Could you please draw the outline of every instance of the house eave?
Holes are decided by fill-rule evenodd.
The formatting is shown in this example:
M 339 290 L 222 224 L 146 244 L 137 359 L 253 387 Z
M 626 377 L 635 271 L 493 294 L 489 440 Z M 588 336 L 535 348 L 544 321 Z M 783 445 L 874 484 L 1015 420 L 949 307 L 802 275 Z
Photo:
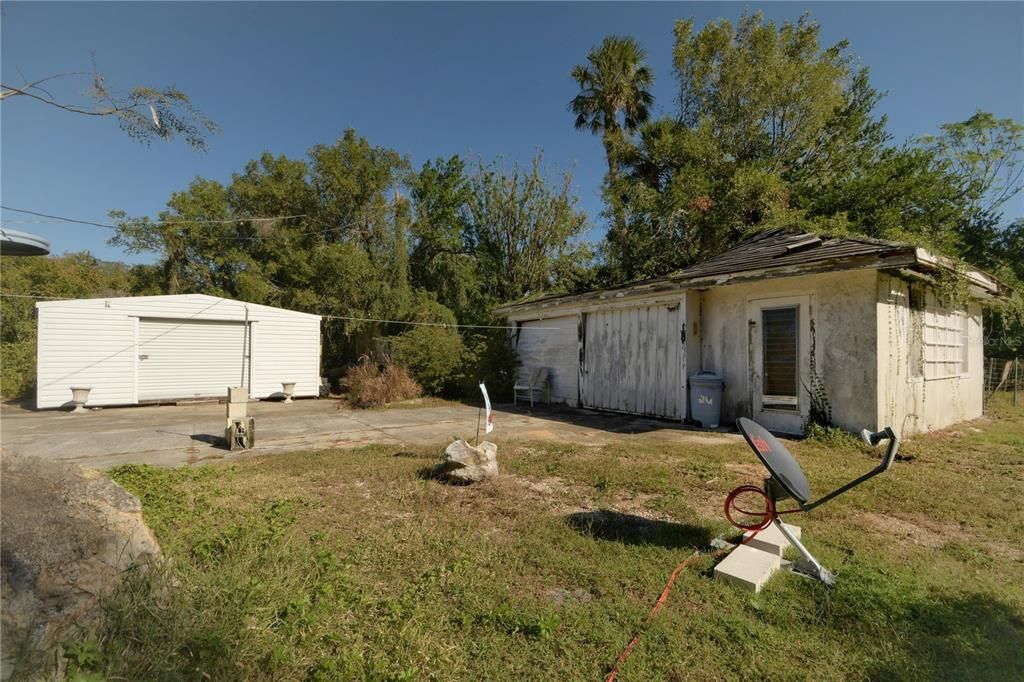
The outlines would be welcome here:
M 916 262 L 913 249 L 906 249 L 892 254 L 821 261 L 811 264 L 802 264 L 752 270 L 694 278 L 678 278 L 671 275 L 630 286 L 593 291 L 533 301 L 509 304 L 495 308 L 493 312 L 500 316 L 518 316 L 523 313 L 548 311 L 563 308 L 579 307 L 594 303 L 640 298 L 689 289 L 704 289 L 719 286 L 803 275 L 864 269 L 883 269 L 911 265 Z

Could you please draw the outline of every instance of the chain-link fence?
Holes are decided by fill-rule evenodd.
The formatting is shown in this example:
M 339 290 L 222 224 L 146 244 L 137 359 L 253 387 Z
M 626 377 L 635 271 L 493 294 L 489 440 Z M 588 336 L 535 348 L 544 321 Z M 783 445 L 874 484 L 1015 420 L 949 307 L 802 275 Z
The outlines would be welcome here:
M 985 358 L 984 369 L 984 407 L 986 412 L 995 405 L 1018 407 L 1024 405 L 1024 361 L 1020 358 L 1013 359 L 997 358 Z

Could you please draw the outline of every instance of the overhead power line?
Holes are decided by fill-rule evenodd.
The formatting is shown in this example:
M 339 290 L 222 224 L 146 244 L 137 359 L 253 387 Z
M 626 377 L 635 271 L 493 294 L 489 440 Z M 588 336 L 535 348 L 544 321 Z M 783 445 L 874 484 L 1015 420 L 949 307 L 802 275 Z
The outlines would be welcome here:
M 36 295 L 20 294 L 0 293 L 0 297 L 13 298 L 24 298 L 38 300 L 73 300 L 61 297 L 52 297 Z
M 308 217 L 308 213 L 278 216 L 260 217 L 243 217 L 228 219 L 197 219 L 167 220 L 152 221 L 153 224 L 225 224 L 246 222 L 267 221 Z M 82 219 L 54 215 L 25 209 L 21 209 L 5 206 L 0 206 L 1 209 L 52 219 L 57 221 L 88 225 L 112 229 L 117 229 L 118 225 Z M 7 221 L 11 222 L 29 222 L 27 221 Z
M 364 322 L 372 322 L 401 325 L 435 327 L 478 329 L 505 329 L 535 331 L 558 331 L 561 327 L 539 327 L 533 326 L 525 327 L 510 325 L 483 325 L 448 323 L 408 321 L 325 314 L 320 314 L 321 318 L 340 320 Z M 24 294 L 0 293 L 0 297 L 11 298 L 25 298 L 39 300 L 80 300 L 78 299 Z M 300 312 L 310 312 L 308 311 L 296 311 Z
M 116 229 L 116 225 L 101 223 L 93 221 L 61 217 L 28 210 L 20 209 L 4 206 L 0 206 L 0 209 L 33 215 L 57 220 L 61 222 L 65 222 L 81 224 L 112 229 Z
M 295 214 L 291 215 L 258 217 L 242 217 L 230 219 L 164 220 L 150 222 L 153 226 L 183 224 L 229 224 L 267 222 L 289 219 L 304 218 L 309 218 L 309 214 Z M 4 206 L 0 206 L 2 209 L 50 219 L 50 221 L 2 221 L 13 224 L 23 223 L 46 224 L 50 222 L 79 224 L 98 227 L 106 229 L 118 229 L 119 225 L 83 219 L 55 215 L 34 211 Z M 327 228 L 322 230 L 300 231 L 300 235 L 319 235 L 348 229 L 358 224 L 355 220 L 344 225 Z M 225 236 L 220 239 L 236 241 L 253 241 L 272 238 L 274 235 L 255 235 L 253 236 Z M 312 220 L 313 224 L 324 225 L 321 221 Z

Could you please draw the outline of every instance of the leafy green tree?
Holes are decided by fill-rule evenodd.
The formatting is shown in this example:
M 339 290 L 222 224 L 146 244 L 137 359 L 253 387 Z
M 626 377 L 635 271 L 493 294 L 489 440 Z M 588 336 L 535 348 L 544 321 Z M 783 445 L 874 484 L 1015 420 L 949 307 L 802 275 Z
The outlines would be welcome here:
M 474 313 L 484 312 L 479 304 L 480 289 L 476 263 L 471 252 L 466 207 L 470 198 L 470 186 L 463 160 L 457 156 L 425 163 L 421 170 L 410 178 L 415 215 L 411 228 L 412 246 L 410 261 L 411 285 L 432 292 L 439 302 L 454 311 L 463 319 L 482 319 Z
M 958 228 L 964 216 L 964 207 L 957 177 L 950 171 L 949 167 L 928 150 L 906 146 L 898 148 L 883 148 L 873 155 L 870 165 L 830 184 L 817 186 L 813 191 L 806 187 L 797 187 L 801 195 L 797 206 L 803 207 L 808 215 L 823 219 L 828 216 L 841 217 L 845 223 L 842 230 L 877 238 L 912 242 L 949 255 L 960 255 L 961 246 Z
M 795 23 L 787 21 L 778 26 L 758 12 L 751 14 L 745 12 L 735 26 L 728 19 L 711 23 L 695 35 L 693 20 L 677 21 L 674 32 L 673 62 L 680 85 L 678 121 L 691 129 L 707 121 L 723 153 L 739 161 L 762 161 L 767 170 L 780 171 L 797 163 L 821 138 L 822 131 L 843 102 L 844 84 L 850 73 L 846 41 L 822 49 L 819 40 L 820 26 L 805 14 Z
M 909 239 L 955 255 L 960 247 L 959 225 L 965 212 L 959 181 L 949 162 L 935 151 L 914 146 L 892 147 L 885 120 L 873 112 L 881 96 L 870 84 L 867 70 L 854 70 L 845 40 L 826 47 L 820 43 L 820 26 L 806 15 L 796 22 L 774 23 L 759 13 L 744 13 L 736 25 L 726 20 L 710 23 L 697 33 L 691 20 L 676 22 L 673 66 L 680 83 L 677 115 L 644 125 L 618 155 L 624 173 L 616 188 L 605 193 L 608 216 L 624 215 L 629 229 L 610 231 L 602 248 L 606 259 L 604 277 L 610 283 L 665 274 L 720 252 L 755 231 L 781 226 L 796 226 L 813 231 L 850 232 L 891 239 Z
M 155 222 L 145 218 L 129 220 L 123 212 L 113 210 L 109 215 L 119 222 L 118 232 L 108 242 L 131 253 L 153 252 L 162 253 L 161 268 L 164 292 L 171 294 L 201 292 L 217 295 L 231 295 L 238 270 L 237 254 L 239 230 L 231 221 L 235 216 L 229 204 L 226 190 L 220 182 L 198 178 L 192 182 L 186 191 L 175 192 L 167 202 L 167 208 Z
M 1024 125 L 1011 119 L 999 119 L 989 112 L 979 111 L 966 120 L 942 125 L 938 135 L 922 137 L 920 141 L 924 148 L 946 162 L 958 179 L 965 212 L 957 228 L 962 244 L 962 255 L 972 262 L 988 267 L 997 268 L 1003 257 L 997 246 L 1001 237 L 1002 207 L 1024 188 Z
M 633 38 L 610 35 L 588 53 L 587 63 L 573 68 L 571 76 L 580 89 L 569 105 L 570 111 L 576 115 L 575 126 L 577 130 L 588 130 L 594 134 L 601 134 L 612 179 L 617 177 L 617 161 L 616 148 L 622 143 L 623 131 L 632 132 L 647 120 L 653 97 L 649 90 L 654 81 L 653 71 L 645 64 L 646 52 Z
M 486 164 L 480 162 L 469 178 L 470 193 L 466 211 L 468 223 L 468 244 L 476 259 L 481 282 L 492 303 L 510 301 L 532 293 L 561 288 L 561 284 L 551 275 L 567 262 L 578 262 L 587 258 L 589 253 L 579 240 L 587 225 L 587 215 L 577 207 L 577 200 L 571 191 L 572 173 L 567 171 L 555 185 L 542 171 L 542 155 L 538 153 L 527 170 L 517 164 L 506 170 L 496 163 Z
M 464 343 L 458 331 L 452 328 L 423 326 L 417 326 L 391 339 L 394 360 L 402 366 L 407 368 L 428 394 L 440 394 L 447 389 L 457 388 L 457 382 L 464 360 Z
M 922 143 L 951 164 L 955 172 L 962 177 L 966 196 L 972 215 L 978 216 L 998 213 L 1003 205 L 1024 188 L 1024 125 L 1010 118 L 998 119 L 991 113 L 979 110 L 967 120 L 942 125 L 940 135 L 922 137 Z
M 229 186 L 201 178 L 170 198 L 167 209 L 154 221 L 147 218 L 131 219 L 121 213 L 114 213 L 120 228 L 111 243 L 134 252 L 153 252 L 160 256 L 155 267 L 135 270 L 140 281 L 165 293 L 203 292 L 330 315 L 400 320 L 411 301 L 408 277 L 410 203 L 397 192 L 408 167 L 407 160 L 391 150 L 375 147 L 349 129 L 334 145 L 315 145 L 306 161 L 265 154 L 234 175 Z M 325 323 L 324 361 L 333 365 L 372 349 L 373 339 L 389 331 L 381 324 L 328 319 Z
M 965 210 L 957 226 L 961 256 L 970 262 L 988 268 L 1013 289 L 1009 298 L 1000 305 L 987 308 L 985 326 L 988 331 L 987 353 L 997 356 L 1016 357 L 1024 350 L 1024 221 L 1019 219 L 1009 225 L 1003 225 L 1002 207 L 1024 188 L 1024 125 L 1011 119 L 999 119 L 989 112 L 979 111 L 966 120 L 942 125 L 938 135 L 922 137 L 921 143 L 929 151 L 944 160 L 956 175 Z
M 0 394 L 4 399 L 21 398 L 30 395 L 34 385 L 37 329 L 34 297 L 73 298 L 112 297 L 129 295 L 132 282 L 128 267 L 123 264 L 99 261 L 87 252 L 45 258 L 4 256 L 0 257 L 0 294 L 0 325 Z

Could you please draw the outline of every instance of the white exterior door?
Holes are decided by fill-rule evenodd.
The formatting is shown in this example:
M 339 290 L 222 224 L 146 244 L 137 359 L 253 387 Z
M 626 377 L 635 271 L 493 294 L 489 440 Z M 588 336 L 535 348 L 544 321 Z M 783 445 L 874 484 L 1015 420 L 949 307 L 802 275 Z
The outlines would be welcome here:
M 584 407 L 678 419 L 682 419 L 686 413 L 684 388 L 686 372 L 682 338 L 685 315 L 679 303 L 593 311 L 584 314 L 581 377 L 581 399 Z
M 143 318 L 139 320 L 137 351 L 137 397 L 138 401 L 218 396 L 225 396 L 227 387 L 248 385 L 248 378 L 251 342 L 251 325 L 239 322 Z
M 750 353 L 750 401 L 753 419 L 771 430 L 795 434 L 802 433 L 803 424 L 809 413 L 809 399 L 807 388 L 810 384 L 810 333 L 811 299 L 807 295 L 752 300 L 748 302 L 748 318 Z

